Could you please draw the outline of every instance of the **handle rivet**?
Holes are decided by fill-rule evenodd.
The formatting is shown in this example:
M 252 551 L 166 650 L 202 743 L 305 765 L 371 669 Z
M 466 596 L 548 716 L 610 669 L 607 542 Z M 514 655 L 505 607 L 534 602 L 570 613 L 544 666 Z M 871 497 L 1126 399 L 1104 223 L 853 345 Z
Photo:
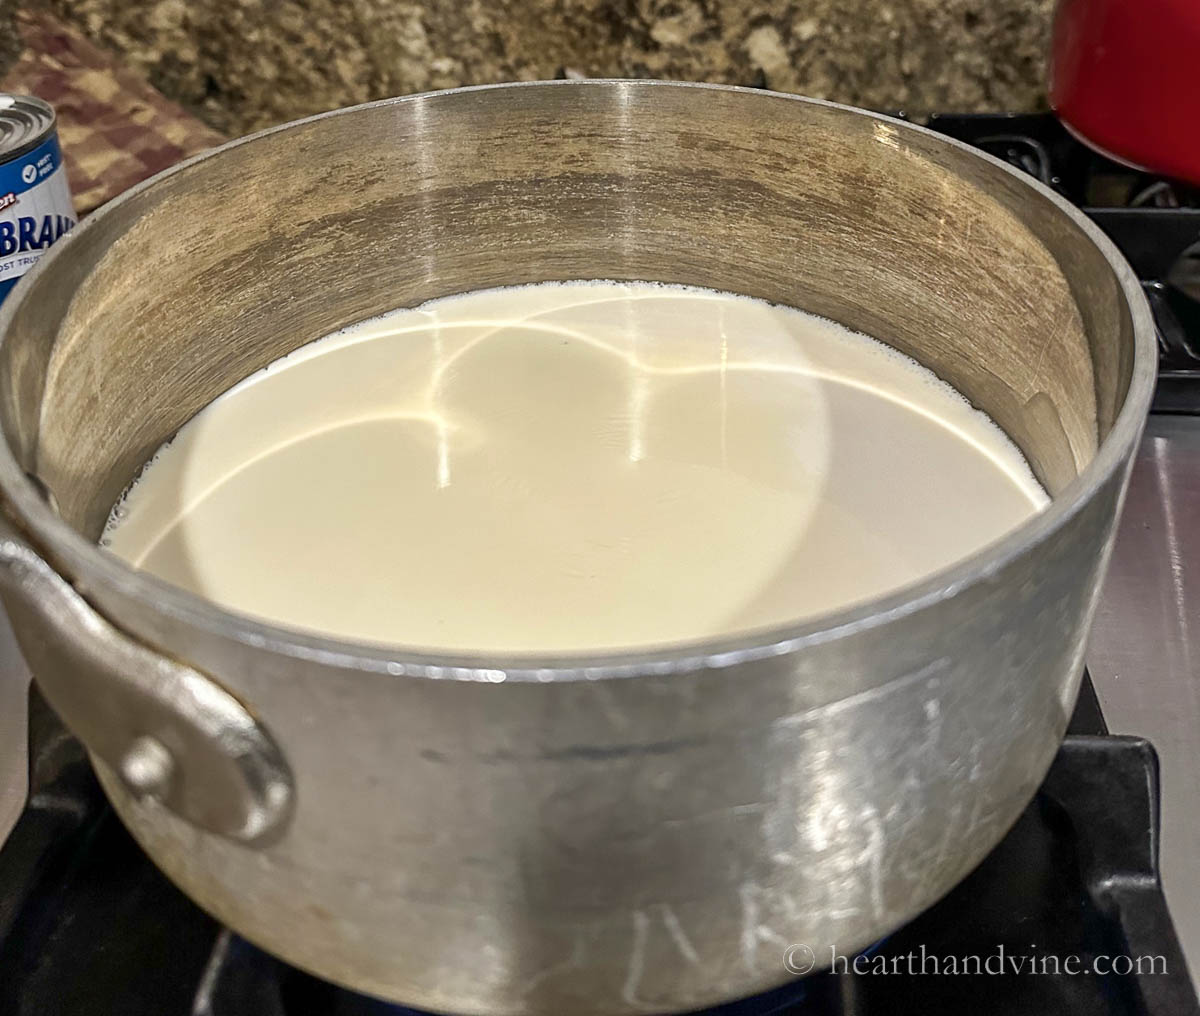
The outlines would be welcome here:
M 157 739 L 148 735 L 142 735 L 135 739 L 120 760 L 119 773 L 127 789 L 137 797 L 161 797 L 165 795 L 174 773 L 175 762 L 167 748 Z

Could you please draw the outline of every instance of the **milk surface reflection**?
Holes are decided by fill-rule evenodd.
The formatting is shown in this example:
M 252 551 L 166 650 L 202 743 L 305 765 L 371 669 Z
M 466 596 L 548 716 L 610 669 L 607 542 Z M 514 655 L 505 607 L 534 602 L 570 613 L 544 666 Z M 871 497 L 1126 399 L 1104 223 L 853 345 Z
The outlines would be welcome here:
M 392 313 L 310 344 L 236 386 L 199 414 L 153 462 L 116 511 L 104 538 L 111 550 L 140 567 L 238 610 L 288 624 L 373 641 L 457 650 L 565 651 L 663 644 L 779 623 L 856 602 L 911 582 L 1002 535 L 1046 500 L 1019 453 L 996 427 L 932 374 L 881 344 L 809 315 L 738 296 L 672 286 L 587 282 L 475 292 Z

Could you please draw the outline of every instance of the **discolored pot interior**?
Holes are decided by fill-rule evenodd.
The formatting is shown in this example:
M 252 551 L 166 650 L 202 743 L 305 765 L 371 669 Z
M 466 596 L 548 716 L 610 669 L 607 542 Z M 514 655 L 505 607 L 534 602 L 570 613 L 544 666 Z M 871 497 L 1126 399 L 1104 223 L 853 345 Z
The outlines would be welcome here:
M 78 237 L 20 303 L 0 354 L 5 383 L 0 420 L 23 465 L 43 478 L 70 523 L 95 537 L 110 506 L 153 450 L 222 390 L 302 343 L 382 311 L 469 289 L 570 278 L 647 279 L 734 291 L 807 309 L 879 338 L 926 364 L 992 416 L 1021 447 L 1050 493 L 1059 492 L 1091 458 L 1120 405 L 1130 373 L 1129 319 L 1101 253 L 1080 241 L 1073 225 L 1037 212 L 1044 198 L 981 159 L 869 115 L 847 119 L 837 109 L 744 91 L 675 88 L 629 84 L 512 89 L 499 109 L 486 89 L 442 95 L 290 126 L 182 169 L 131 196 Z

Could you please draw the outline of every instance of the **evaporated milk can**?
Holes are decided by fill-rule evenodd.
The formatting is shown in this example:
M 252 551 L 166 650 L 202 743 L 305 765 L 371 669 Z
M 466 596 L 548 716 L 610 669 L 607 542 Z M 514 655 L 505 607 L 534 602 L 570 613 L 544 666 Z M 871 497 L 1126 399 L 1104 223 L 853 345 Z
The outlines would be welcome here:
M 0 93 L 0 302 L 18 281 L 39 259 L 40 255 L 77 223 L 57 136 L 55 114 L 50 105 L 37 98 Z

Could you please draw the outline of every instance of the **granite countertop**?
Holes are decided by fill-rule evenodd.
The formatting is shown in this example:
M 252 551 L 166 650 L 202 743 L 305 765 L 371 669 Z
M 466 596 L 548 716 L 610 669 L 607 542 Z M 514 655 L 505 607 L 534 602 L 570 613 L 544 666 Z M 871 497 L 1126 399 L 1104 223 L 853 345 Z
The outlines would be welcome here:
M 422 4 L 394 0 L 28 0 L 45 6 L 223 134 L 235 135 L 326 109 L 390 95 L 463 84 L 553 77 L 565 69 L 587 76 L 664 77 L 768 86 L 882 109 L 931 110 L 1033 109 L 1043 104 L 1044 55 L 1053 0 L 798 0 L 789 3 L 740 0 L 429 0 Z

